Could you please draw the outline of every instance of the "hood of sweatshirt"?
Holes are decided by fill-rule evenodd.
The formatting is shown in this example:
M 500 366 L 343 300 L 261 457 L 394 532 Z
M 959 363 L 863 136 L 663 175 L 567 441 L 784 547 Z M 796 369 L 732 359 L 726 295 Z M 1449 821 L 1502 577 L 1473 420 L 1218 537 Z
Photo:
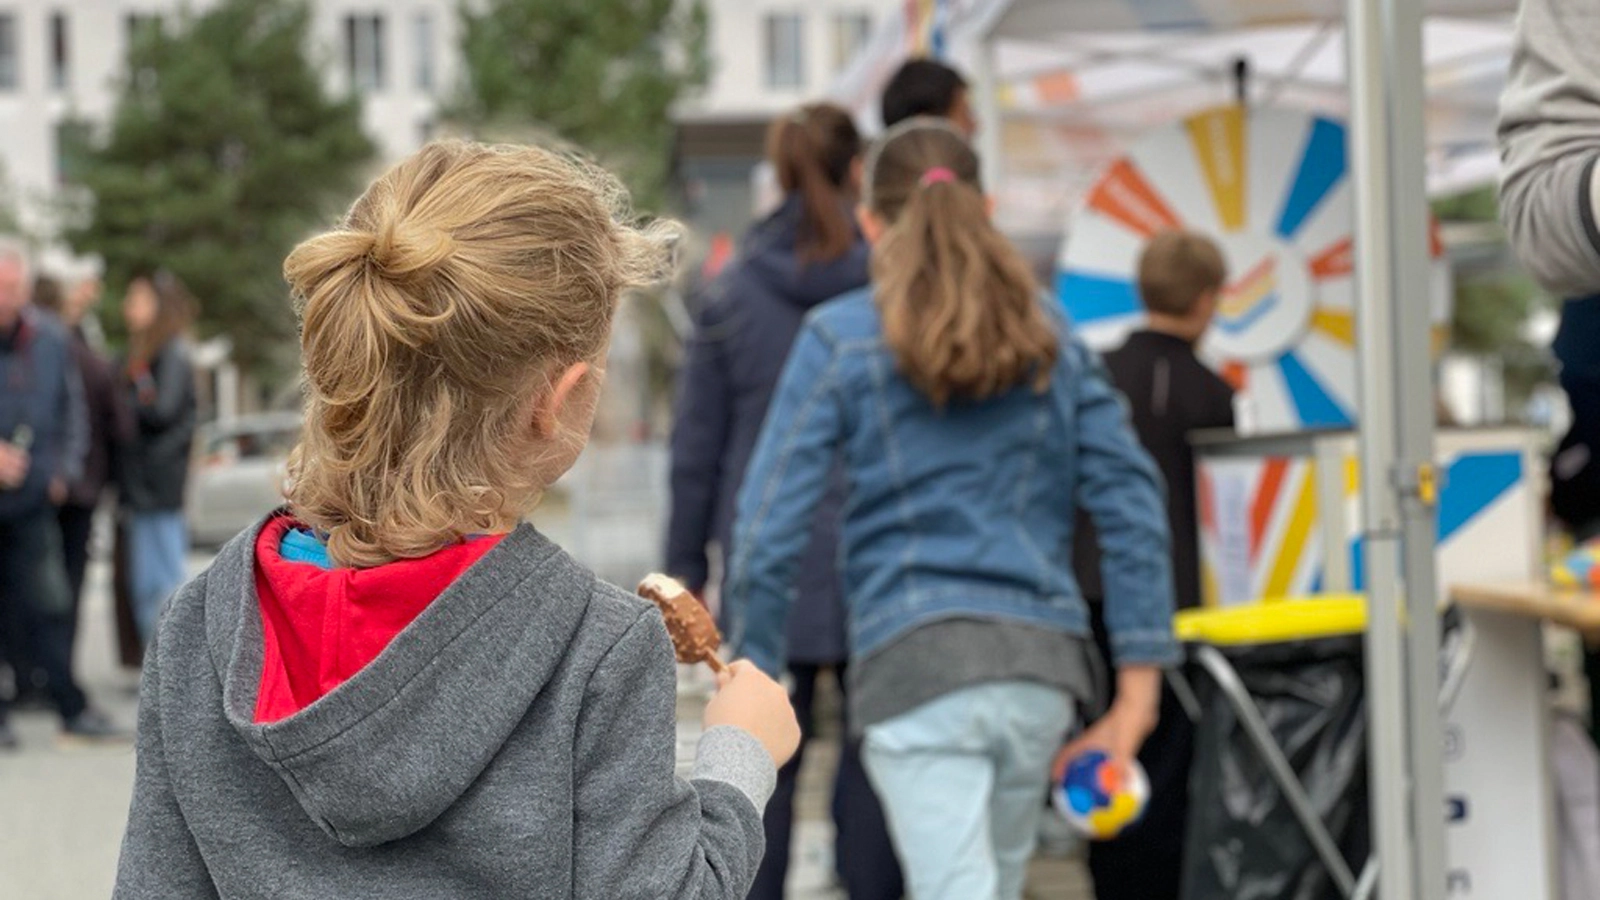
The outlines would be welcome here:
M 857 231 L 855 241 L 843 255 L 831 260 L 801 260 L 798 248 L 802 217 L 801 201 L 791 196 L 771 216 L 752 227 L 745 237 L 743 263 L 748 276 L 757 280 L 778 297 L 802 309 L 809 309 L 860 287 L 868 282 L 869 248 Z
M 281 777 L 310 819 L 347 847 L 371 847 L 406 837 L 431 824 L 468 790 L 524 717 L 532 700 L 557 670 L 585 612 L 582 604 L 549 599 L 589 595 L 595 577 L 527 525 L 497 541 L 464 544 L 431 557 L 357 573 L 311 572 L 314 566 L 286 561 L 275 553 L 259 554 L 264 531 L 282 533 L 284 519 L 274 518 L 228 545 L 207 577 L 207 601 L 207 642 L 230 725 L 261 761 Z M 263 686 L 289 691 L 290 698 L 263 696 Z

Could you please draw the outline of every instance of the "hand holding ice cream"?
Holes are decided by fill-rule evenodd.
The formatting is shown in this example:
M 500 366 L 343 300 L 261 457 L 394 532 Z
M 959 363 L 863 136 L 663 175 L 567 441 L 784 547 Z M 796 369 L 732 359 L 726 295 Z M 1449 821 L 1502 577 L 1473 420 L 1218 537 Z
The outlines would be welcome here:
M 737 727 L 754 736 L 768 752 L 779 768 L 792 758 L 800 743 L 800 729 L 787 693 L 781 685 L 746 660 L 724 665 L 717 656 L 721 636 L 708 610 L 676 580 L 663 575 L 649 575 L 639 584 L 638 593 L 656 604 L 661 610 L 679 662 L 689 664 L 705 662 L 718 674 L 718 691 L 705 708 L 703 723 L 707 730 L 719 726 Z

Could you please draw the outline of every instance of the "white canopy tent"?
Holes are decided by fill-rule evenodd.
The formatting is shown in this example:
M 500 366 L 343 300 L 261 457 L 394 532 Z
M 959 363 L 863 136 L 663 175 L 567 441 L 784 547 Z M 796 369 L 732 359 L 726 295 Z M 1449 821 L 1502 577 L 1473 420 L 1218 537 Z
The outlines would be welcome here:
M 1237 96 L 1236 61 L 1246 60 L 1245 103 L 1287 103 L 1347 117 L 1355 201 L 1362 522 L 1369 614 L 1367 661 L 1373 830 L 1379 859 L 1376 884 L 1362 884 L 1359 894 L 1411 900 L 1443 900 L 1446 892 L 1440 721 L 1437 707 L 1439 627 L 1436 605 L 1433 398 L 1427 307 L 1404 299 L 1427 296 L 1427 193 L 1486 182 L 1494 176 L 1494 112 L 1510 49 L 1512 0 L 924 0 L 906 8 L 925 12 L 884 28 L 862 59 L 839 80 L 834 95 L 869 115 L 885 76 L 910 52 L 939 49 L 973 74 L 988 179 L 1012 230 L 1065 219 L 1085 178 L 1141 130 Z
M 1253 107 L 1284 106 L 1348 119 L 1350 104 L 1345 75 L 1348 55 L 1341 6 L 1324 0 L 1013 0 L 950 0 L 925 7 L 925 17 L 892 17 L 875 36 L 870 47 L 834 84 L 831 95 L 855 109 L 863 122 L 877 123 L 876 100 L 889 74 L 907 56 L 939 44 L 954 63 L 993 88 L 978 93 L 985 125 L 980 138 L 1004 225 L 1014 233 L 1058 232 L 1094 174 L 1142 134 L 1197 110 L 1238 98 L 1237 62 L 1244 61 L 1246 102 Z M 1447 0 L 1430 4 L 1424 33 L 1428 191 L 1434 197 L 1486 184 L 1494 179 L 1498 155 L 1493 143 L 1496 102 L 1504 83 L 1512 27 L 1504 0 Z

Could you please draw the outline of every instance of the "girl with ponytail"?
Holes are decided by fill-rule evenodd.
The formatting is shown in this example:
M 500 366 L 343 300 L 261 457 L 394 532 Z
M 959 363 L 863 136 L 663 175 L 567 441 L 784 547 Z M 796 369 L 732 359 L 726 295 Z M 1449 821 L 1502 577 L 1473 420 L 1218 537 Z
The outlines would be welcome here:
M 681 372 L 671 449 L 672 498 L 665 567 L 703 597 L 711 586 L 708 548 L 714 545 L 729 559 L 736 498 L 785 360 L 808 311 L 841 294 L 860 288 L 868 282 L 868 249 L 851 212 L 857 198 L 861 140 L 847 110 L 821 103 L 806 105 L 776 120 L 768 131 L 767 154 L 784 197 L 780 207 L 744 234 L 739 255 L 708 290 Z M 848 654 L 836 551 L 842 491 L 827 491 L 809 522 L 810 539 L 795 587 L 798 596 L 785 630 L 793 699 L 802 720 L 809 720 L 816 681 L 826 668 L 841 671 Z M 853 744 L 845 744 L 835 786 L 837 853 L 841 879 L 851 900 L 898 900 L 905 893 L 879 807 Z M 798 760 L 781 770 L 776 795 L 765 821 L 768 852 L 748 900 L 783 900 L 788 864 Z
M 840 549 L 851 635 L 850 696 L 852 725 L 865 736 L 865 764 L 881 798 L 913 898 L 1020 898 L 1048 780 L 1059 761 L 1092 745 L 1129 764 L 1155 723 L 1161 667 L 1179 658 L 1171 630 L 1172 586 L 1161 482 L 1097 361 L 1034 282 L 1026 262 L 991 223 L 974 150 L 948 123 L 918 118 L 892 128 L 867 156 L 859 219 L 871 253 L 873 284 L 812 312 L 791 353 L 740 496 L 728 597 L 737 649 L 771 673 L 785 667 L 782 633 L 807 534 L 804 524 L 822 496 L 835 458 L 841 458 L 848 486 Z M 1101 693 L 1088 613 L 1072 569 L 1073 520 L 1082 507 L 1098 526 L 1118 687 L 1115 707 L 1064 750 L 1079 715 Z

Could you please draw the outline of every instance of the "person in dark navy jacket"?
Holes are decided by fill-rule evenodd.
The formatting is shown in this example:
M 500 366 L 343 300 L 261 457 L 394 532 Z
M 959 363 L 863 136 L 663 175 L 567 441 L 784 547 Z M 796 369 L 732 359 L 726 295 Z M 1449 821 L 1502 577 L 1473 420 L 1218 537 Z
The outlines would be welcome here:
M 19 250 L 0 245 L 0 660 L 9 664 L 20 683 L 36 670 L 44 676 L 44 689 L 62 719 L 62 739 L 69 741 L 117 740 L 126 737 L 107 717 L 90 707 L 89 699 L 73 675 L 71 647 L 71 599 L 61 552 L 56 510 L 68 498 L 69 486 L 80 476 L 87 443 L 88 421 L 81 382 L 66 333 L 53 319 L 28 304 L 27 262 Z M 0 700 L 0 750 L 16 748 L 18 739 L 7 723 L 7 701 Z
M 711 548 L 729 560 L 736 499 L 788 352 L 809 310 L 868 282 L 868 250 L 852 216 L 861 140 L 848 112 L 831 104 L 811 104 L 775 121 L 768 134 L 768 155 L 785 196 L 779 207 L 745 234 L 737 257 L 708 290 L 680 377 L 671 448 L 671 503 L 665 567 L 701 597 L 712 584 Z M 813 706 L 819 675 L 832 669 L 840 686 L 848 653 L 837 561 L 843 485 L 837 472 L 832 489 L 815 514 L 787 636 L 792 698 L 807 738 L 815 732 Z M 877 800 L 860 763 L 857 745 L 847 740 L 840 761 L 833 801 L 837 871 L 851 900 L 899 900 L 903 892 L 900 873 Z M 778 790 L 766 810 L 767 853 L 750 896 L 755 900 L 781 900 L 787 873 L 796 781 L 804 747 L 780 773 Z

